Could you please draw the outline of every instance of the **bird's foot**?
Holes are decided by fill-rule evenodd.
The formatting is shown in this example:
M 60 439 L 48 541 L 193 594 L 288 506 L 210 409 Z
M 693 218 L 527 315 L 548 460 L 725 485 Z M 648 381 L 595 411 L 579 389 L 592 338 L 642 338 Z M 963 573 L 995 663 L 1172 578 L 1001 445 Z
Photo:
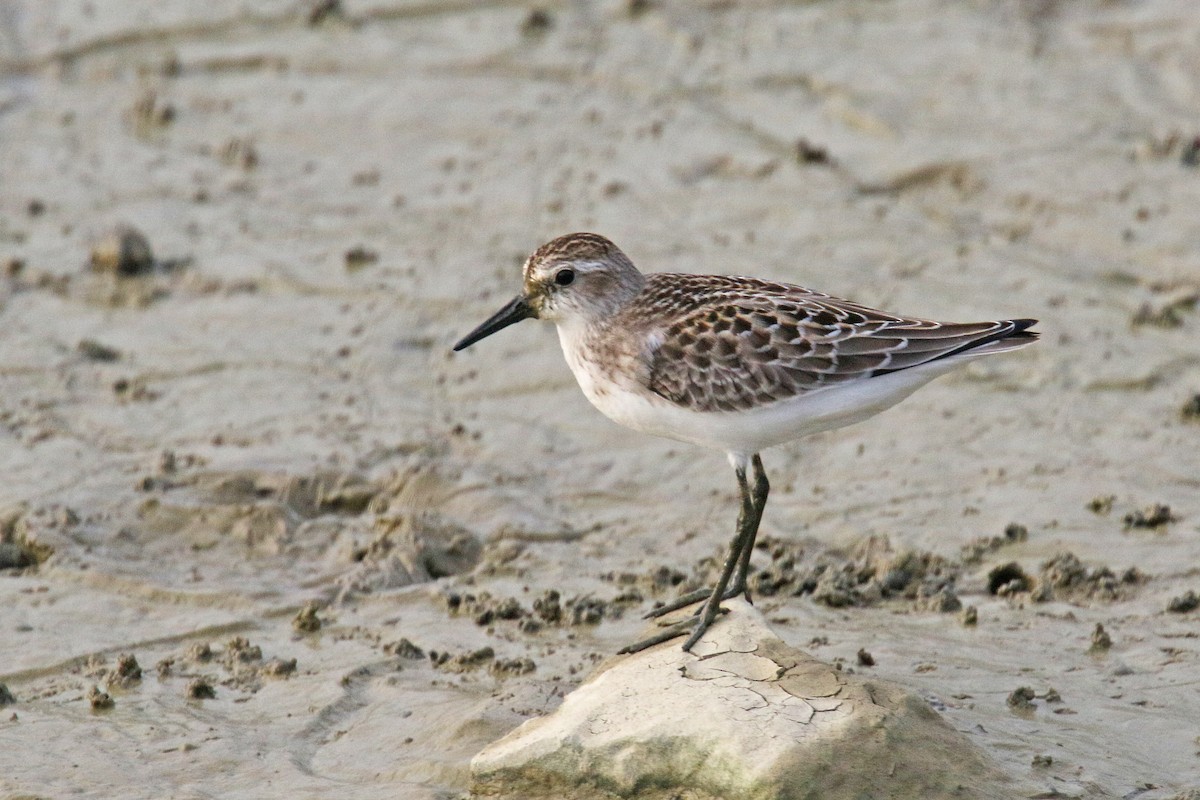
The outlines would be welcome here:
M 655 619 L 694 604 L 710 597 L 714 589 L 700 589 L 687 593 L 664 605 L 655 608 L 643 616 L 646 619 Z M 728 600 L 743 594 L 748 602 L 752 602 L 748 590 L 743 587 L 729 587 L 722 596 L 721 601 Z M 703 606 L 694 613 L 699 614 L 703 610 Z
M 657 633 L 645 639 L 627 646 L 618 651 L 618 654 L 632 654 L 692 632 L 682 649 L 688 651 L 703 635 L 717 616 L 728 613 L 727 609 L 719 608 L 711 618 L 707 615 L 698 613 L 682 621 L 667 626 Z M 678 607 L 685 607 L 686 603 Z

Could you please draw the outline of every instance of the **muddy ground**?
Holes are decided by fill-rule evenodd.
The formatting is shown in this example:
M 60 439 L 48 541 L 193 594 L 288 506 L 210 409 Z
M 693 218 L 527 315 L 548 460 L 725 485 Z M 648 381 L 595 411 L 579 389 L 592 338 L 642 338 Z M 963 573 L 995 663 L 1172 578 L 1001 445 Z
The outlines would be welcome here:
M 871 421 L 766 453 L 773 489 L 756 558 L 758 602 L 788 642 L 919 692 L 1020 783 L 1022 796 L 1174 798 L 1200 789 L 1200 348 L 1200 17 L 1192 0 L 1057 2 L 403 2 L 42 2 L 10 0 L 0 5 L 0 698 L 0 795 L 50 797 L 458 797 L 472 754 L 526 718 L 545 713 L 640 628 L 639 613 L 708 576 L 733 528 L 736 487 L 723 457 L 621 430 L 589 407 L 564 364 L 552 329 L 527 322 L 454 357 L 448 346 L 517 291 L 520 260 L 541 241 L 580 228 L 610 235 L 647 271 L 750 272 L 933 318 L 1040 317 L 1040 345 L 960 371 Z

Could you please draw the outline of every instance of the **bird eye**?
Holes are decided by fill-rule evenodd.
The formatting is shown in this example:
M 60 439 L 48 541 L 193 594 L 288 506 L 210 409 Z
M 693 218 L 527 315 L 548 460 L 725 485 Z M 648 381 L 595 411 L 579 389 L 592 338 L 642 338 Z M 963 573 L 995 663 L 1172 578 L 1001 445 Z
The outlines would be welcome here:
M 561 286 L 566 286 L 571 284 L 575 278 L 575 272 L 569 268 L 564 268 L 557 272 L 554 279 L 557 284 Z

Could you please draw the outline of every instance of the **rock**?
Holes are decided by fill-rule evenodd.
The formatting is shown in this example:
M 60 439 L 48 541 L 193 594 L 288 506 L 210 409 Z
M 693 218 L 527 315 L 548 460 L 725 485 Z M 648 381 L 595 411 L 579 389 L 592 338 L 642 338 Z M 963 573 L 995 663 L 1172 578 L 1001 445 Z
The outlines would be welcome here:
M 112 362 L 119 361 L 121 357 L 121 352 L 115 348 L 106 345 L 93 339 L 87 338 L 80 340 L 76 347 L 76 352 L 86 359 L 101 362 Z
M 405 659 L 420 659 L 425 657 L 424 650 L 406 638 L 402 638 L 398 641 L 383 646 L 383 652 Z
M 91 249 L 90 263 L 93 271 L 124 276 L 138 275 L 154 271 L 155 259 L 147 238 L 137 229 L 127 225 L 119 225 L 95 241 Z
M 275 657 L 264 663 L 261 674 L 271 677 L 286 677 L 295 673 L 297 668 L 297 658 L 286 659 Z
M 109 672 L 106 678 L 106 683 L 111 687 L 128 688 L 142 680 L 142 670 L 133 654 L 120 654 L 116 668 Z
M 7 569 L 21 569 L 35 564 L 36 560 L 28 551 L 19 544 L 8 542 L 0 542 L 0 570 Z
M 98 686 L 93 686 L 87 693 L 86 697 L 92 709 L 98 711 L 108 710 L 115 706 L 115 702 L 109 693 L 102 691 Z
M 303 633 L 312 633 L 318 631 L 322 626 L 323 621 L 317 614 L 318 608 L 317 604 L 310 602 L 303 607 L 292 620 L 292 627 L 297 631 Z
M 1005 796 L 1004 779 L 963 735 L 952 729 L 919 697 L 897 685 L 847 674 L 787 645 L 770 631 L 759 613 L 743 601 L 727 601 L 728 612 L 688 655 L 676 640 L 630 656 L 612 659 L 548 716 L 530 720 L 478 754 L 471 763 L 471 796 L 503 799 L 571 798 L 575 800 L 612 800 L 616 798 L 714 800 L 889 797 L 894 800 Z

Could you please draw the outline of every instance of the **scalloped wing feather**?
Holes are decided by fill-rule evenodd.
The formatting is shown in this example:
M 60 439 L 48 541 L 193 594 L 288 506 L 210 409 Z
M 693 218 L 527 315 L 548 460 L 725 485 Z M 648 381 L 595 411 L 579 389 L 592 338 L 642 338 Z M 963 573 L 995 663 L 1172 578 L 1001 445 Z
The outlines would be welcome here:
M 1011 335 L 1036 336 L 1022 333 L 1024 321 L 945 323 L 899 316 L 795 286 L 750 278 L 672 274 L 649 276 L 641 306 L 643 324 L 658 323 L 647 338 L 641 377 L 647 389 L 675 404 L 697 411 L 738 411 L 777 402 L 841 384 L 914 367 Z

